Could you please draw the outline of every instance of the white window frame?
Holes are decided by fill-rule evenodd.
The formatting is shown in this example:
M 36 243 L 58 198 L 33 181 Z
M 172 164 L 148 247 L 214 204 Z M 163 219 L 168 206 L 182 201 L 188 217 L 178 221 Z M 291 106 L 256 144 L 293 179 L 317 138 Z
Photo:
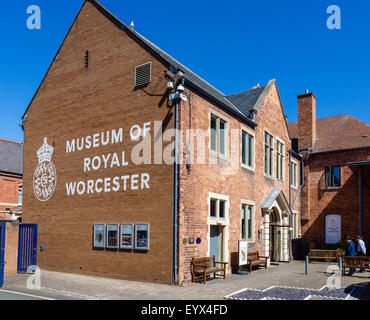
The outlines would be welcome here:
M 18 205 L 22 205 L 23 201 L 23 185 L 19 185 L 21 186 L 18 186 Z M 19 191 L 22 190 L 22 202 L 19 202 Z
M 297 189 L 298 189 L 298 180 L 299 174 L 298 176 L 298 171 L 299 165 L 298 167 L 298 162 L 292 159 L 291 161 L 291 165 L 290 176 L 291 174 L 290 180 L 290 184 L 292 188 Z M 295 179 L 293 179 L 294 175 L 293 176 L 294 170 L 294 166 L 293 166 L 294 164 L 296 169 L 295 172 Z
M 229 256 L 229 245 L 228 247 L 229 239 L 229 215 L 230 201 L 229 196 L 210 192 L 208 194 L 208 213 L 207 217 L 208 231 L 207 235 L 208 247 L 208 257 L 210 254 L 210 225 L 218 225 L 223 227 L 222 251 L 222 258 L 221 256 L 223 262 L 228 262 Z M 215 217 L 210 217 L 210 207 L 211 199 L 216 200 L 220 200 L 225 201 L 225 218 L 219 218 L 218 211 Z M 219 206 L 219 202 L 217 202 L 217 211 Z
M 263 148 L 264 152 L 263 155 L 264 155 L 263 162 L 263 171 L 265 176 L 273 179 L 274 178 L 275 164 L 274 158 L 275 156 L 275 152 L 274 145 L 275 137 L 268 129 L 264 128 L 263 137 Z M 266 147 L 265 140 L 265 133 L 266 133 L 271 136 L 272 140 L 272 145 L 269 145 L 269 148 L 272 149 L 271 156 L 271 160 L 270 158 L 271 163 L 271 175 L 268 171 L 266 174 L 265 168 L 265 164 L 266 150 L 265 145 Z M 268 166 L 270 163 L 270 162 L 268 162 Z
M 275 140 L 276 149 L 275 147 L 276 166 L 275 164 L 276 178 L 277 180 L 283 183 L 285 182 L 285 143 L 282 139 L 277 136 L 276 135 Z M 282 151 L 281 153 L 278 149 L 279 144 L 282 145 Z M 282 162 L 281 166 L 282 166 L 280 169 L 280 157 L 282 157 Z M 279 169 L 279 174 L 281 174 L 281 177 L 279 177 L 278 172 Z M 278 161 L 277 157 L 280 156 Z
M 226 158 L 229 154 L 229 119 L 223 115 L 213 109 L 210 109 L 208 118 L 209 124 L 209 152 L 220 157 Z M 212 132 L 211 125 L 211 118 L 213 115 L 216 119 L 216 133 L 217 137 L 216 146 L 216 150 L 213 150 L 211 147 Z M 225 149 L 225 153 L 221 153 L 220 150 L 220 121 L 221 120 L 225 123 L 225 127 L 224 131 L 225 135 L 225 146 L 224 144 Z
M 292 239 L 295 239 L 300 238 L 299 228 L 300 230 L 299 221 L 299 215 L 297 211 L 292 211 L 292 221 L 293 225 L 291 226 L 292 230 Z
M 243 126 L 242 125 L 240 136 L 240 162 L 242 167 L 250 170 L 254 172 L 255 170 L 255 133 L 248 128 Z M 252 137 L 253 137 L 253 141 L 252 148 L 251 153 L 252 151 L 252 166 L 249 166 L 248 162 L 249 158 L 248 149 L 248 135 Z M 245 133 L 247 138 L 246 143 L 246 163 L 244 164 L 242 160 L 243 158 L 243 151 L 242 153 L 243 148 L 242 143 L 243 143 L 242 138 L 243 133 Z
M 256 209 L 255 202 L 250 200 L 242 199 L 241 198 L 240 207 L 240 237 L 241 239 L 242 231 L 242 225 L 241 221 L 242 207 L 244 204 L 246 207 L 246 221 L 248 221 L 247 217 L 248 213 L 248 207 L 252 207 L 252 215 L 251 219 L 252 223 L 252 236 L 250 240 L 249 238 L 248 230 L 248 226 L 246 223 L 246 239 L 242 239 L 244 240 L 248 240 L 249 243 L 255 243 L 256 239 L 256 232 L 255 228 L 256 224 L 255 222 L 256 214 L 255 216 Z

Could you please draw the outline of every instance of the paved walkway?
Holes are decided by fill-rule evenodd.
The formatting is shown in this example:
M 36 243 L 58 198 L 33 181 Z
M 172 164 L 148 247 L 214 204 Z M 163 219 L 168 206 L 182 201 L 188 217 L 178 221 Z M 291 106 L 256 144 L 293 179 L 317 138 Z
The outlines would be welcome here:
M 298 287 L 312 289 L 319 289 L 326 285 L 329 275 L 326 271 L 331 263 L 310 263 L 309 268 L 309 275 L 305 275 L 305 263 L 300 261 L 294 261 L 290 263 L 282 263 L 278 266 L 272 265 L 267 269 L 256 270 L 248 275 L 228 275 L 226 280 L 220 279 L 207 281 L 207 285 L 195 284 L 184 287 L 111 279 L 55 272 L 47 271 L 41 271 L 41 292 L 46 293 L 81 299 L 147 300 L 165 300 L 182 299 L 191 300 L 222 299 L 227 295 L 245 288 L 265 289 L 271 286 L 281 286 Z M 360 295 L 369 298 L 370 285 L 370 272 L 358 273 L 351 277 L 341 277 L 341 287 L 347 287 L 352 286 L 361 288 L 353 293 L 352 299 L 359 299 Z M 29 275 L 19 274 L 5 277 L 5 284 L 3 289 L 10 288 L 25 288 Z M 35 294 L 39 290 L 34 290 Z

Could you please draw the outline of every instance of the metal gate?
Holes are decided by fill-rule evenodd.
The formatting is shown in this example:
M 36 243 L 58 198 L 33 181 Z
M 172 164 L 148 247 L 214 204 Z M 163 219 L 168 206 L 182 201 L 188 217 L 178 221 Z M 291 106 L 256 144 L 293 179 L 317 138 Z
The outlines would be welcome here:
M 0 222 L 0 287 L 3 286 L 4 278 L 4 263 L 5 247 L 5 243 L 6 227 L 6 223 L 4 222 Z
M 20 272 L 33 273 L 36 271 L 37 249 L 37 224 L 19 224 L 19 232 L 18 255 L 18 262 L 17 271 Z

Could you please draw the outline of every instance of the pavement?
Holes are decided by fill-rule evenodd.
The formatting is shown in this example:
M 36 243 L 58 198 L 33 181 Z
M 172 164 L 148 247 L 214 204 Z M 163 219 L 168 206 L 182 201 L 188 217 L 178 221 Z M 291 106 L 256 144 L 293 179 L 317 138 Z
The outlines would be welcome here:
M 272 286 L 280 286 L 320 290 L 326 285 L 331 274 L 327 273 L 328 267 L 333 266 L 331 263 L 315 262 L 309 264 L 309 273 L 305 275 L 305 263 L 301 261 L 293 261 L 289 263 L 281 263 L 277 265 L 272 265 L 266 269 L 257 269 L 247 275 L 229 274 L 225 280 L 221 278 L 207 281 L 206 285 L 202 284 L 193 284 L 183 287 L 150 283 L 111 279 L 41 270 L 40 287 L 33 290 L 27 289 L 27 283 L 30 275 L 24 274 L 6 275 L 4 286 L 0 289 L 0 300 L 6 292 L 1 290 L 20 291 L 28 294 L 46 298 L 59 299 L 108 300 L 212 300 L 225 299 L 226 296 L 246 288 L 264 290 Z M 340 277 L 340 285 L 350 293 L 349 300 L 370 299 L 370 272 L 363 273 L 355 273 L 352 277 L 346 276 Z M 13 294 L 14 299 L 21 298 L 21 295 Z M 318 296 L 317 300 L 327 299 Z M 10 292 L 8 298 L 13 296 Z M 28 297 L 24 295 L 22 299 Z

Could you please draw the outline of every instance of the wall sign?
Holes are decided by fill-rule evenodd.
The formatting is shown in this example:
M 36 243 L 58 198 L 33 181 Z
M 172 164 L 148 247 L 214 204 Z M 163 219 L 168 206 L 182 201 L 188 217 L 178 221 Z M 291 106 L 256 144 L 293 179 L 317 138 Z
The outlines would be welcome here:
M 120 227 L 120 248 L 123 249 L 133 249 L 133 228 L 134 230 L 133 224 L 121 224 Z
M 145 223 L 135 224 L 135 249 L 140 250 L 149 250 L 149 224 Z
M 118 231 L 119 227 L 118 224 L 107 224 L 107 248 L 118 248 Z
M 54 151 L 54 148 L 47 143 L 47 139 L 45 136 L 44 142 L 40 149 L 36 152 L 38 159 L 39 163 L 36 168 L 34 172 L 33 179 L 33 188 L 36 198 L 40 201 L 44 202 L 50 199 L 53 194 L 56 187 L 56 170 L 54 164 L 50 161 Z
M 341 216 L 339 215 L 327 215 L 325 218 L 325 240 L 326 244 L 333 244 L 338 243 L 341 239 Z
M 93 246 L 96 248 L 104 248 L 105 246 L 105 224 L 95 224 L 94 227 L 94 235 Z
M 248 244 L 248 240 L 239 240 L 239 266 L 246 265 L 247 263 Z

